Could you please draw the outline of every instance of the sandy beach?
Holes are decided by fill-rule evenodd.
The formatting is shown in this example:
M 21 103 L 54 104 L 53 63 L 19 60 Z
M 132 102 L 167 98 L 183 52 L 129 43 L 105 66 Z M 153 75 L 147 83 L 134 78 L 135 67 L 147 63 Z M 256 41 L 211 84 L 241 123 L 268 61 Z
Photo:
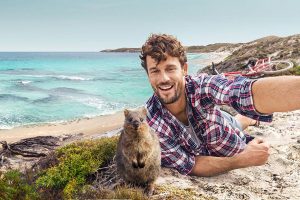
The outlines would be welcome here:
M 83 134 L 83 137 L 88 136 L 95 134 L 100 134 L 116 129 L 120 128 L 123 124 L 124 118 L 123 112 L 119 112 L 114 114 L 95 117 L 93 118 L 84 118 L 70 121 L 61 123 L 52 123 L 26 126 L 18 127 L 11 129 L 6 129 L 0 130 L 0 141 L 15 142 L 21 139 L 38 136 L 60 136 L 66 134 Z
M 222 51 L 224 52 L 219 52 L 207 53 L 209 54 L 209 58 L 203 59 L 204 58 L 194 59 L 190 61 L 189 60 L 189 64 L 195 64 L 201 66 L 207 66 L 212 64 L 212 62 L 217 63 L 221 62 L 222 61 L 232 53 L 228 51 Z
M 300 199 L 300 115 L 300 111 L 295 111 L 286 113 L 275 113 L 273 123 L 264 123 L 257 127 L 249 127 L 247 130 L 248 133 L 256 137 L 261 137 L 267 141 L 271 147 L 271 154 L 267 163 L 262 166 L 234 170 L 218 176 L 206 178 L 190 176 L 183 176 L 173 170 L 164 169 L 160 178 L 156 184 L 167 184 L 183 188 L 191 188 L 203 194 L 222 200 L 243 199 L 247 200 L 276 199 L 289 199 L 296 200 Z

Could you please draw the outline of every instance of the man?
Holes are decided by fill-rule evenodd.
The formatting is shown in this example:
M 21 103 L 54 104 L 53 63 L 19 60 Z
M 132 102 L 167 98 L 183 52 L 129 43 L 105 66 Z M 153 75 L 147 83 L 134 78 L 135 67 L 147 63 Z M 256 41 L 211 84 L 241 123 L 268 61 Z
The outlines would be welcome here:
M 146 70 L 149 81 L 154 91 L 153 95 L 147 102 L 148 115 L 147 120 L 149 124 L 159 135 L 162 152 L 162 166 L 176 168 L 182 174 L 202 176 L 212 176 L 235 169 L 266 164 L 269 154 L 269 144 L 262 139 L 256 138 L 246 145 L 247 136 L 241 131 L 256 121 L 271 122 L 273 112 L 282 112 L 300 109 L 300 77 L 278 77 L 250 80 L 240 76 L 234 80 L 228 80 L 221 75 L 210 76 L 203 74 L 193 77 L 187 75 L 187 60 L 185 51 L 181 43 L 172 36 L 164 34 L 160 35 L 152 34 L 144 44 L 140 55 L 142 67 Z M 231 106 L 241 114 L 235 118 L 220 111 L 216 105 L 225 105 Z

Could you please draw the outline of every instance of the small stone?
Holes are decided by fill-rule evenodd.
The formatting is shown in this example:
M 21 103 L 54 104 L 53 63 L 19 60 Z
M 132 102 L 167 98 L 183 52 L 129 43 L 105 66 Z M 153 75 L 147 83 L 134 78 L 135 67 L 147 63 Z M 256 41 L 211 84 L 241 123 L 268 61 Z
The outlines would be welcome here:
M 260 136 L 265 135 L 261 132 L 256 132 L 255 134 L 258 136 Z

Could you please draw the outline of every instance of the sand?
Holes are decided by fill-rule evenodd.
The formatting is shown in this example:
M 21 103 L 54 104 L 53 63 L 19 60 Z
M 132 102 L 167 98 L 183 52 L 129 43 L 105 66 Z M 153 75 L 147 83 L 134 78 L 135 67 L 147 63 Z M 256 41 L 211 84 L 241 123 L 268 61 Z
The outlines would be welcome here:
M 200 67 L 204 67 L 212 64 L 212 62 L 217 63 L 221 62 L 222 61 L 232 53 L 228 51 L 223 51 L 225 52 L 217 52 L 207 53 L 209 54 L 208 58 L 204 59 L 203 58 L 195 59 L 188 61 L 189 64 L 193 64 Z
M 206 178 L 190 176 L 183 176 L 173 170 L 168 170 L 164 169 L 160 178 L 158 179 L 157 184 L 167 184 L 184 188 L 193 188 L 197 191 L 203 194 L 214 197 L 221 200 L 244 199 L 258 200 L 263 199 L 290 199 L 295 200 L 300 199 L 300 110 L 292 112 L 284 113 L 275 113 L 273 123 L 264 123 L 258 127 L 249 127 L 247 130 L 252 136 L 264 138 L 271 146 L 271 154 L 268 161 L 265 165 L 261 166 L 234 170 L 218 176 Z
M 18 127 L 11 129 L 4 130 L 0 130 L 0 141 L 6 141 L 10 143 L 18 141 L 21 139 L 38 136 L 48 136 L 46 135 L 55 136 L 59 136 L 67 134 L 75 135 L 80 134 L 84 137 L 89 136 L 95 134 L 101 134 L 122 127 L 124 119 L 124 115 L 123 112 L 119 112 L 111 115 L 106 115 L 92 118 L 88 118 L 78 119 L 66 122 L 60 123 L 51 123 L 38 125 L 34 125 Z

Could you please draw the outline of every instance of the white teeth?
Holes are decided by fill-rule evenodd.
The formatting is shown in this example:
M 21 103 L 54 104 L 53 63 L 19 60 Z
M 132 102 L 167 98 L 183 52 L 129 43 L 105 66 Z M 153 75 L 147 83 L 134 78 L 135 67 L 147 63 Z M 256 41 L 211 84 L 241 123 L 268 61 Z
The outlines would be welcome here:
M 165 90 L 167 90 L 171 88 L 173 86 L 161 86 L 158 88 Z

